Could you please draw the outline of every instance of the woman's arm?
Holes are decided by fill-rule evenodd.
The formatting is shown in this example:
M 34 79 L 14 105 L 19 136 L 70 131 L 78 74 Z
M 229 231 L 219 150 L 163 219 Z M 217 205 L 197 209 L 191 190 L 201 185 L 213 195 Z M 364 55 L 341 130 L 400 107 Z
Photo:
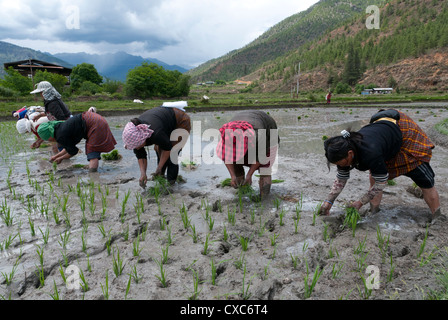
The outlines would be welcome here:
M 245 185 L 252 185 L 252 177 L 255 171 L 258 170 L 261 165 L 261 163 L 257 162 L 256 163 L 251 165 L 246 176 L 246 178 L 244 182 Z
M 160 156 L 158 165 L 155 172 L 154 171 L 153 176 L 156 176 L 161 175 L 162 171 L 162 169 L 170 157 L 171 151 L 165 150 L 163 150 L 159 148 L 160 152 Z
M 140 170 L 140 176 L 139 183 L 142 188 L 146 187 L 147 179 L 146 170 L 147 172 L 147 158 L 142 158 L 138 159 L 138 162 Z

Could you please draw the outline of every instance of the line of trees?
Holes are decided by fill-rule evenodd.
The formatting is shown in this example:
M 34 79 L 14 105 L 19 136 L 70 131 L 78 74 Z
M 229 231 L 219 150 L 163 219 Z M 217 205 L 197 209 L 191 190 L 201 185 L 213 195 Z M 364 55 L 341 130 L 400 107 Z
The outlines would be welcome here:
M 28 95 L 33 89 L 33 82 L 36 84 L 42 81 L 48 81 L 62 94 L 66 96 L 74 95 L 92 95 L 106 93 L 116 97 L 123 97 L 123 95 L 135 98 L 168 97 L 170 98 L 175 97 L 188 96 L 190 88 L 189 81 L 191 77 L 184 75 L 178 71 L 166 70 L 157 64 L 144 62 L 142 65 L 129 70 L 125 84 L 119 81 L 103 78 L 92 64 L 85 63 L 79 64 L 72 69 L 70 86 L 66 86 L 68 81 L 65 76 L 45 71 L 37 70 L 33 79 L 23 76 L 16 70 L 11 67 L 7 70 L 4 79 L 0 79 L 0 96 L 7 97 L 24 96 Z

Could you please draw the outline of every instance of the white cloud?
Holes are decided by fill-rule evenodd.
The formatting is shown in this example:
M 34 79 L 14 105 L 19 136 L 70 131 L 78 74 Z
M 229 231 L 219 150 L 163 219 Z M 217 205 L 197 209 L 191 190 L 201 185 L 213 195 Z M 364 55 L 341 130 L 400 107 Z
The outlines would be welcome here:
M 66 1 L 48 0 L 44 2 L 33 0 L 0 0 L 0 40 L 42 51 L 53 53 L 68 52 L 77 52 L 100 53 L 122 51 L 158 59 L 171 64 L 196 65 L 246 45 L 278 22 L 298 12 L 305 10 L 319 0 L 298 1 L 294 0 L 155 0 L 148 1 L 138 0 L 117 0 L 113 1 L 99 0 L 80 0 Z M 73 18 L 67 9 L 73 6 L 79 9 L 79 29 L 67 28 L 67 20 Z

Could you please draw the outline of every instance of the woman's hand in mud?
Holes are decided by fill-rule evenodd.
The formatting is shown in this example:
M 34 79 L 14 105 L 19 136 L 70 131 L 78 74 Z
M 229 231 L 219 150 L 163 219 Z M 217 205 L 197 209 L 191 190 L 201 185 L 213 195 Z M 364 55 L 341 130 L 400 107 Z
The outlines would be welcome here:
M 152 173 L 152 177 L 162 176 L 162 170 L 160 169 L 158 167 L 154 173 Z
M 321 206 L 318 212 L 319 215 L 324 215 L 329 216 L 330 214 L 330 210 L 332 206 L 332 204 L 327 201 L 324 201 Z
M 147 179 L 148 181 L 146 174 L 145 175 L 141 175 L 140 180 L 139 178 L 139 183 L 140 187 L 144 188 L 146 187 Z
M 249 176 L 248 175 L 244 181 L 243 185 L 247 186 L 251 186 L 252 184 L 252 177 Z
M 236 176 L 231 176 L 231 186 L 236 189 L 239 187 L 238 178 L 237 180 Z
M 360 201 L 355 201 L 353 202 L 352 202 L 347 206 L 350 207 L 354 208 L 359 211 L 360 209 L 363 205 Z

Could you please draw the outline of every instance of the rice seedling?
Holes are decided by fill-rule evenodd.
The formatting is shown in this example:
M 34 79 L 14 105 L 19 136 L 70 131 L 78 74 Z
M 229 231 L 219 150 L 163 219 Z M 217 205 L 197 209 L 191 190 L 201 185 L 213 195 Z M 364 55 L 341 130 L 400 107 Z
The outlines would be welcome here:
M 247 274 L 246 267 L 246 263 L 244 263 L 243 275 L 242 288 L 240 295 L 243 300 L 249 300 L 252 295 L 249 291 L 251 284 L 252 280 L 256 275 L 256 274 L 252 276 L 249 280 L 247 284 L 246 283 L 246 272 Z
M 277 245 L 275 245 L 272 253 L 269 258 L 273 260 L 274 259 L 275 259 L 277 247 Z
M 424 266 L 432 260 L 436 254 L 438 250 L 437 246 L 434 246 L 434 248 L 432 250 L 426 257 L 422 256 L 420 263 L 420 266 Z
M 165 288 L 169 285 L 168 284 L 166 277 L 166 272 L 164 269 L 164 264 L 160 261 L 153 259 L 157 264 L 159 266 L 160 274 L 161 275 L 155 275 L 155 276 L 160 282 L 163 288 Z
M 82 250 L 85 254 L 87 251 L 87 237 L 86 239 L 84 228 L 81 233 Z
M 125 265 L 123 264 L 123 260 L 121 260 L 120 256 L 120 252 L 118 247 L 116 245 L 117 252 L 117 256 L 115 256 L 115 250 L 113 250 L 113 270 L 116 277 L 119 277 L 122 273 Z
M 208 219 L 207 222 L 209 229 L 210 233 L 213 229 L 215 221 L 212 217 L 210 214 Z
M 299 257 L 298 255 L 292 255 L 292 253 L 290 253 L 291 261 L 292 259 L 293 268 L 296 269 L 297 269 L 298 263 L 300 262 Z
M 367 235 L 367 233 L 363 241 L 358 240 L 358 248 L 357 246 L 354 250 L 354 254 L 361 254 L 365 251 L 366 247 Z
M 137 267 L 137 263 L 136 265 L 135 263 L 131 269 L 131 273 L 129 273 L 130 277 L 134 280 L 135 283 L 138 284 L 142 278 L 142 277 L 138 275 Z
M 420 257 L 423 253 L 425 249 L 428 235 L 428 228 L 427 226 L 424 238 L 420 246 L 419 251 L 417 255 L 417 259 L 421 258 Z
M 127 300 L 127 297 L 130 291 L 132 277 L 129 273 L 129 277 L 125 293 L 125 300 Z
M 62 279 L 65 285 L 67 283 L 67 279 L 63 268 L 61 264 L 59 264 L 59 271 L 61 275 Z
M 280 199 L 276 197 L 277 198 L 274 198 L 273 202 L 274 206 L 276 209 L 277 210 L 278 210 L 281 204 L 281 200 Z
M 58 207 L 54 206 L 52 209 L 52 213 L 54 220 L 56 224 L 57 225 L 58 225 L 62 222 L 61 221 L 58 214 Z
M 279 234 L 277 234 L 273 233 L 273 234 L 269 236 L 269 237 L 271 241 L 271 246 L 275 246 L 277 238 L 279 237 Z
M 108 274 L 109 270 L 107 268 L 106 273 L 105 283 L 104 287 L 102 283 L 101 285 L 100 283 L 104 299 L 107 300 L 109 300 L 109 283 Z
M 233 226 L 235 225 L 236 221 L 236 208 L 235 208 L 232 210 L 231 211 L 229 207 L 227 208 L 228 214 L 228 222 Z
M 380 250 L 383 265 L 385 262 L 386 256 L 388 249 L 389 245 L 390 235 L 384 236 L 383 235 L 379 226 L 377 228 L 377 233 L 378 247 Z
M 186 299 L 191 300 L 198 300 L 198 297 L 200 293 L 202 290 L 203 289 L 199 290 L 198 291 L 200 282 L 199 279 L 199 277 L 197 273 L 194 269 L 190 268 L 188 269 L 191 270 L 193 274 L 193 293 Z
M 268 279 L 269 271 L 269 266 L 271 261 L 270 260 L 266 266 L 264 266 L 264 269 L 263 280 L 267 280 Z
M 123 236 L 124 241 L 128 241 L 129 237 L 129 224 L 127 224 L 125 229 L 124 230 L 122 234 Z
M 206 255 L 208 254 L 208 250 L 210 242 L 209 239 L 210 235 L 209 232 L 206 236 L 206 238 L 204 242 L 203 250 L 201 252 L 202 255 Z
M 251 209 L 250 212 L 250 223 L 253 225 L 255 222 L 255 209 Z
M 38 245 L 36 245 L 37 249 L 36 247 L 36 251 L 37 253 L 39 258 L 40 264 L 42 267 L 44 264 L 44 252 L 43 248 Z
M 67 211 L 63 211 L 62 216 L 63 214 L 63 219 L 68 229 L 69 228 L 70 230 L 71 226 L 70 213 Z
M 391 282 L 393 279 L 394 272 L 395 268 L 395 266 L 393 262 L 393 257 L 394 256 L 390 255 L 390 265 L 389 272 L 387 276 L 387 283 Z
M 365 279 L 363 275 L 361 274 L 360 276 L 363 283 L 363 292 L 358 286 L 358 290 L 360 297 L 366 300 L 368 300 L 370 297 L 373 291 L 373 283 L 375 279 L 376 278 L 372 278 L 371 283 L 368 283 L 368 279 L 371 279 L 369 278 Z
M 284 209 L 283 207 L 279 215 L 279 225 L 282 226 L 284 225 L 283 219 L 286 213 L 286 211 Z
M 133 242 L 133 256 L 138 257 L 139 257 L 141 252 L 143 248 L 140 247 L 140 241 L 139 237 L 136 237 Z
M 355 237 L 355 232 L 357 223 L 360 218 L 361 218 L 359 213 L 357 209 L 352 207 L 347 207 L 345 210 L 345 217 L 343 225 L 351 227 L 352 231 L 352 236 Z
M 86 253 L 87 259 L 87 270 L 90 272 L 92 272 L 92 268 L 90 262 L 90 257 L 88 253 Z
M 68 267 L 68 259 L 67 254 L 65 249 L 64 249 L 60 251 L 64 262 L 64 266 L 67 267 Z
M 168 246 L 172 244 L 173 242 L 172 234 L 171 231 L 171 227 L 167 226 L 167 244 Z
M 355 256 L 355 260 L 357 268 L 356 270 L 359 272 L 361 272 L 366 269 L 367 265 L 366 260 L 369 253 L 370 252 L 365 252 L 367 253 L 360 253 L 356 255 Z
M 42 231 L 40 227 L 38 228 L 42 235 L 42 240 L 43 238 L 44 245 L 48 244 L 49 236 L 50 231 L 48 226 L 47 225 L 45 232 Z
M 53 294 L 49 293 L 50 297 L 54 300 L 60 300 L 60 298 L 57 286 L 55 281 L 54 279 Z
M 343 263 L 334 263 L 332 266 L 332 279 L 335 279 L 339 277 L 342 269 L 345 264 L 345 262 Z
M 188 213 L 187 208 L 186 209 L 184 202 L 182 206 L 180 209 L 180 213 L 183 224 L 185 230 L 188 230 L 191 221 L 190 220 L 188 217 Z
M 128 200 L 130 196 L 130 190 L 128 190 L 127 193 L 126 192 L 123 201 L 122 199 L 121 208 L 121 212 L 120 219 L 121 217 L 121 222 L 124 223 L 126 207 Z
M 160 230 L 163 231 L 166 229 L 167 225 L 166 219 L 165 216 L 161 216 L 161 219 L 160 217 L 159 222 Z
M 190 225 L 190 228 L 192 232 L 191 234 L 187 234 L 192 238 L 193 242 L 193 243 L 197 243 L 198 239 L 198 235 L 196 231 L 195 225 Z
M 223 228 L 223 241 L 227 241 L 228 239 L 228 235 L 226 225 L 224 225 Z
M 320 277 L 324 269 L 320 269 L 319 264 L 316 268 L 311 284 L 309 284 L 309 269 L 308 264 L 306 259 L 305 258 L 306 268 L 306 274 L 304 278 L 304 285 L 305 294 L 304 292 L 305 299 L 307 299 L 311 297 L 312 292 L 313 292 L 318 280 Z
M 147 223 L 143 228 L 141 233 L 138 235 L 140 235 L 140 239 L 141 241 L 145 241 L 146 235 L 147 235 L 147 231 L 149 226 Z
M 31 234 L 31 236 L 34 237 L 35 235 L 35 225 L 33 220 L 29 217 L 28 218 L 29 223 Z
M 1 272 L 2 275 L 7 286 L 11 285 L 16 272 L 18 266 L 18 262 L 20 257 L 16 259 L 16 261 L 13 266 L 11 271 L 9 273 L 5 272 Z
M 40 288 L 44 287 L 45 283 L 45 272 L 42 264 L 40 267 L 37 267 L 36 265 L 36 269 L 35 273 L 38 277 L 40 285 L 39 288 Z
M 106 241 L 105 246 L 106 244 L 106 249 L 109 257 L 111 253 L 111 240 L 112 236 L 109 232 L 108 239 Z
M 70 231 L 69 230 L 65 230 L 64 235 L 60 234 L 60 239 L 62 240 L 57 242 L 61 245 L 61 247 L 64 249 L 66 249 L 66 246 L 69 240 L 70 235 Z
M 5 200 L 4 203 L 2 203 L 1 209 L 0 216 L 7 227 L 8 227 L 12 226 L 14 218 L 11 212 L 11 208 L 7 205 L 7 201 L 5 196 Z
M 253 235 L 250 237 L 238 236 L 240 243 L 242 247 L 242 251 L 247 251 L 248 249 L 249 244 L 253 237 Z
M 62 207 L 62 211 L 64 214 L 67 210 L 67 205 L 69 197 L 70 194 L 65 194 L 67 195 L 63 195 Z
M 83 269 L 79 269 L 79 271 L 80 285 L 83 291 L 84 292 L 90 291 L 89 290 L 89 288 L 87 279 L 86 279 L 82 270 Z

